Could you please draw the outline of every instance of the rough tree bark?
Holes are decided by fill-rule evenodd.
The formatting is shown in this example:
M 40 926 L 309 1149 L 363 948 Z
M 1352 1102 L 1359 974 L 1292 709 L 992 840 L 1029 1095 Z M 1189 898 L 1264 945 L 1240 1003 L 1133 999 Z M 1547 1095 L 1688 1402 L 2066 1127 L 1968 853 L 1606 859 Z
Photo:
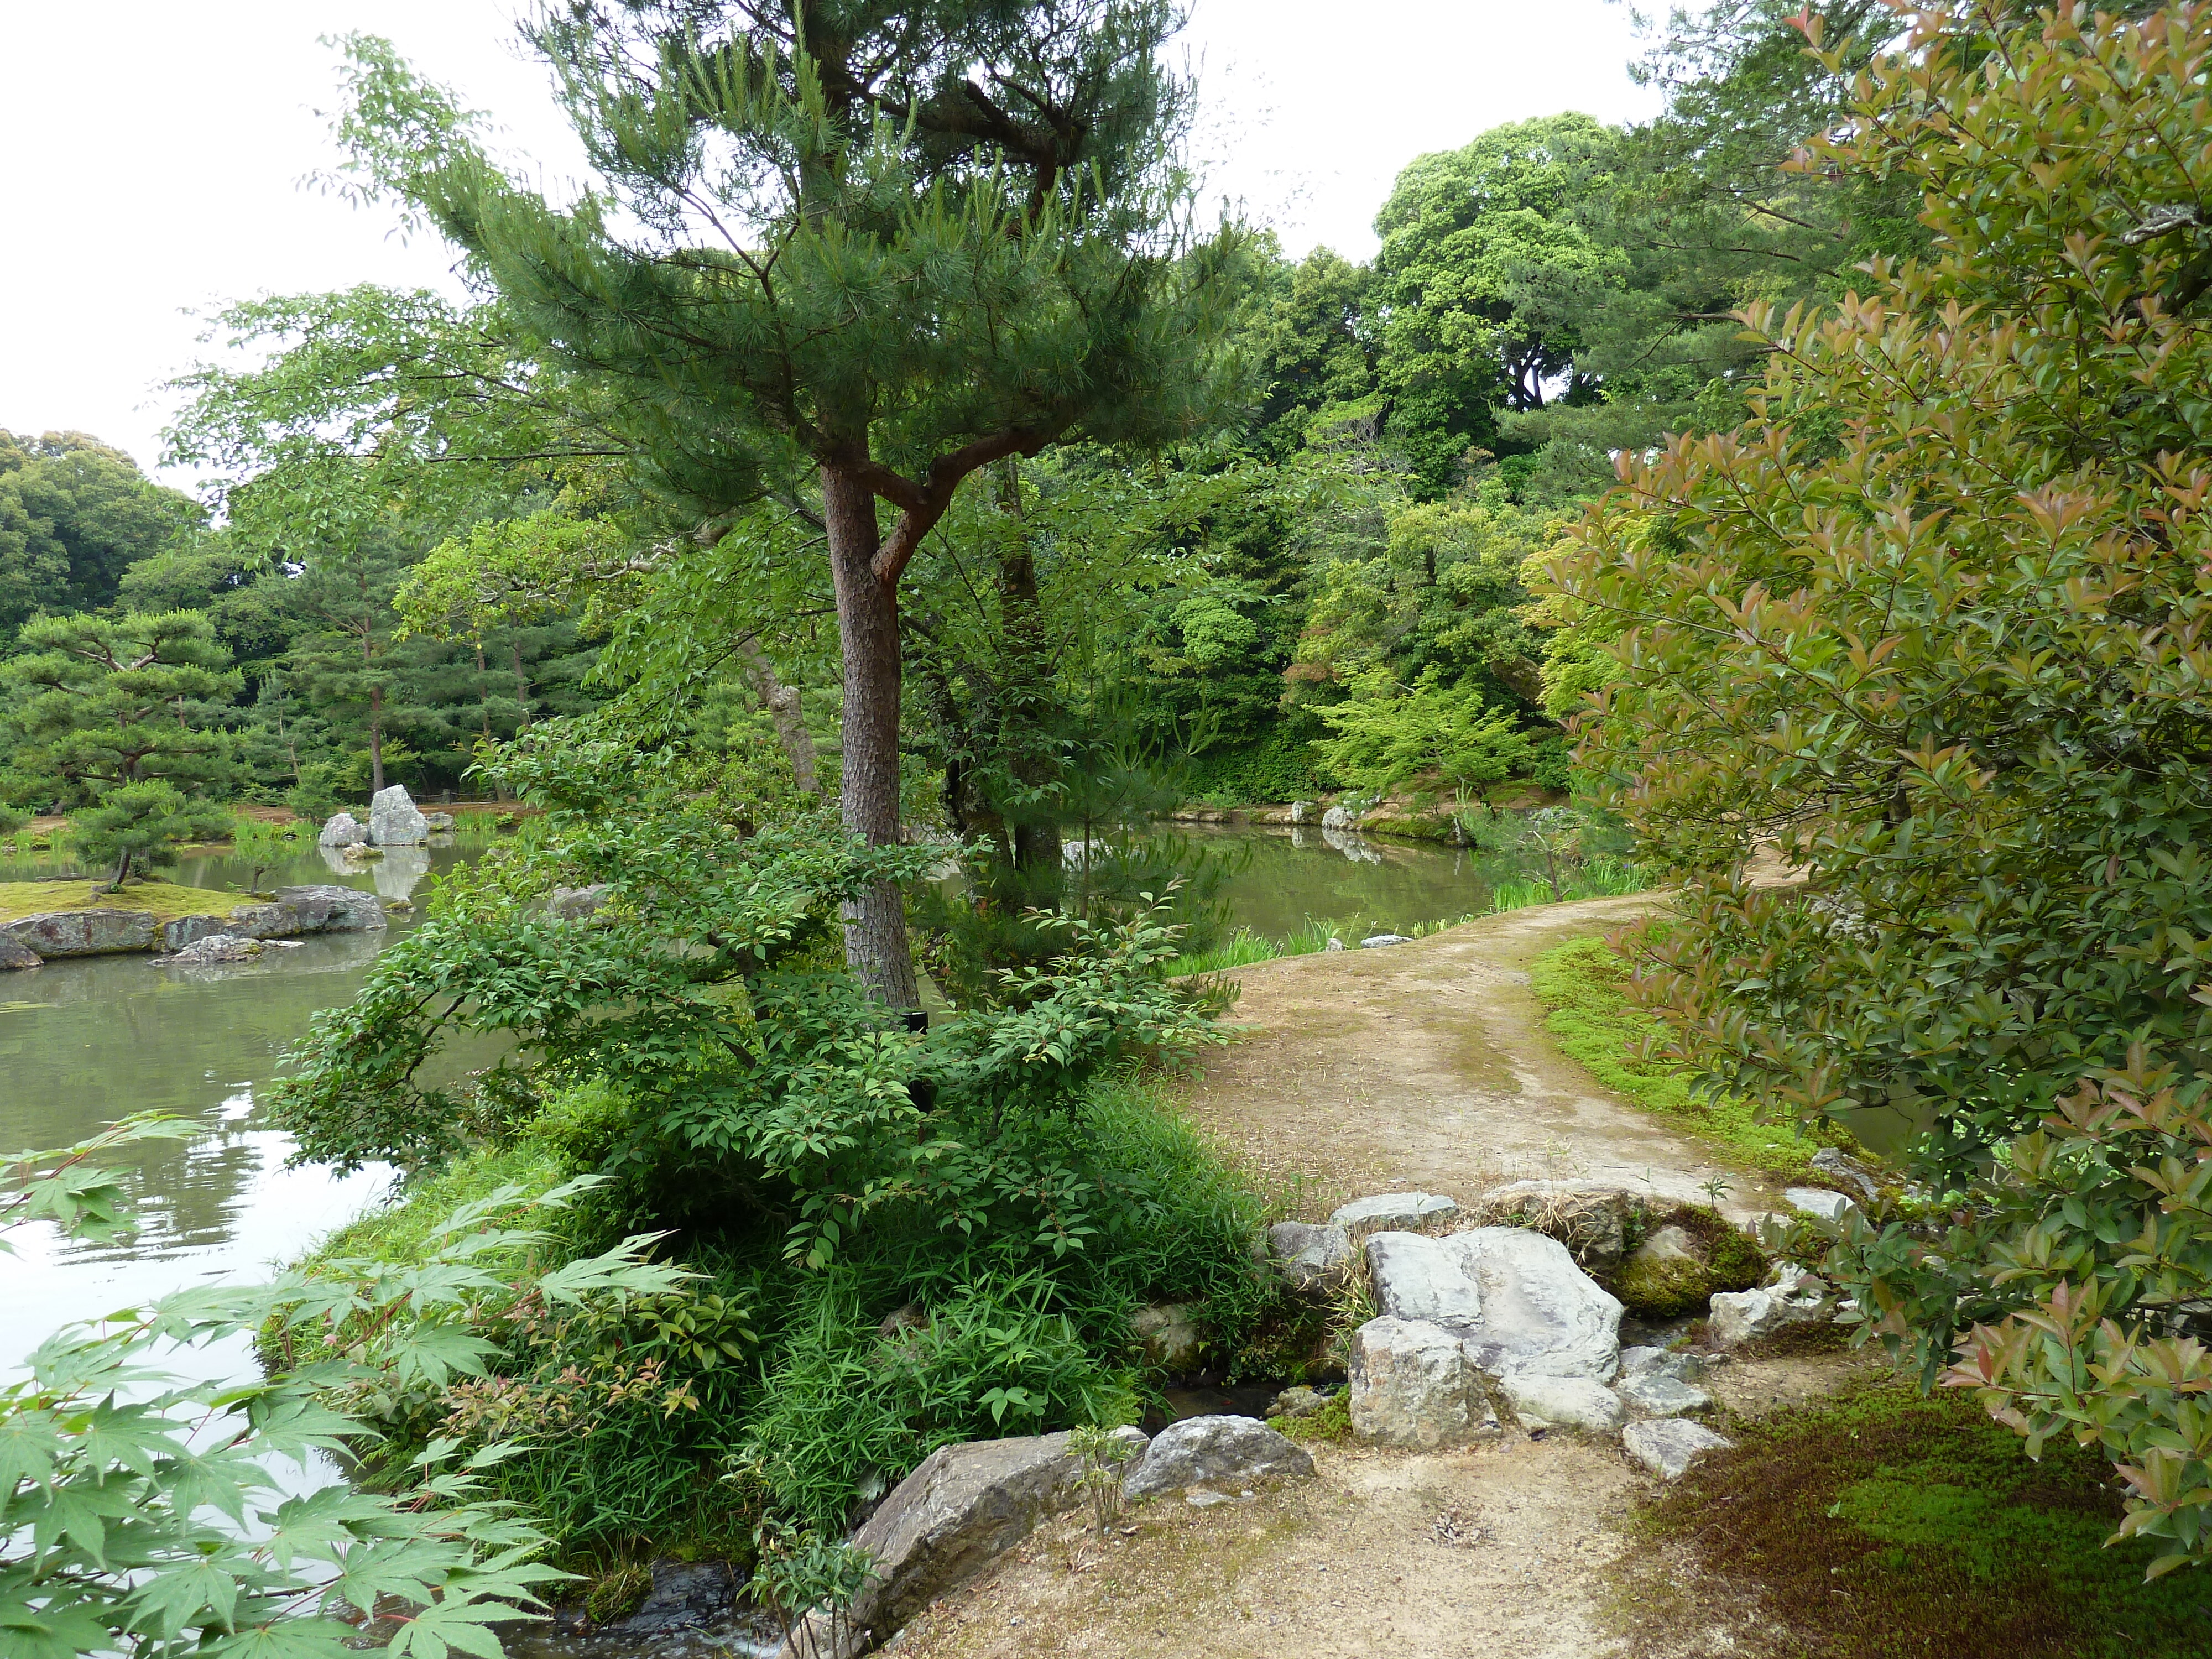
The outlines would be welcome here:
M 876 568 L 880 544 L 873 489 L 862 471 L 848 463 L 825 462 L 821 468 L 826 537 L 835 585 L 843 665 L 842 817 L 846 828 L 874 845 L 895 844 L 898 838 L 901 659 L 895 574 L 887 581 Z M 876 1000 L 894 1009 L 909 1010 L 921 1006 L 900 891 L 894 882 L 874 883 L 843 908 L 847 964 Z

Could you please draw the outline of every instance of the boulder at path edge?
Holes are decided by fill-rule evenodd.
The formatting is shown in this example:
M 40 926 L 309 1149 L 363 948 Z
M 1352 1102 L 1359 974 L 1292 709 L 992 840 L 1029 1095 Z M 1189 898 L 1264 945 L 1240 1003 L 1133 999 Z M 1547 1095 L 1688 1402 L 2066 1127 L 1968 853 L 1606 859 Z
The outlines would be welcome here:
M 369 832 L 349 812 L 340 811 L 326 821 L 319 832 L 317 844 L 323 848 L 343 848 L 366 844 Z
M 1848 1195 L 1826 1189 L 1795 1187 L 1785 1189 L 1784 1199 L 1796 1210 L 1829 1222 L 1838 1222 L 1856 1206 Z
M 1362 1324 L 1354 1335 L 1349 1360 L 1351 1425 L 1356 1437 L 1364 1442 L 1427 1449 L 1464 1444 L 1497 1428 L 1480 1378 L 1458 1337 L 1437 1324 L 1385 1316 Z
M 33 969 L 43 965 L 43 958 L 33 949 L 12 935 L 0 930 L 0 969 Z
M 1124 1501 L 1133 1502 L 1197 1485 L 1245 1484 L 1273 1476 L 1311 1476 L 1316 1469 L 1309 1452 L 1258 1419 L 1244 1416 L 1220 1415 L 1185 1418 L 1163 1429 L 1123 1480 Z
M 1631 1423 L 1622 1432 L 1622 1446 L 1632 1460 L 1667 1481 L 1678 1479 L 1696 1458 L 1705 1452 L 1729 1448 L 1734 1443 L 1702 1425 L 1680 1418 Z
M 851 1624 L 888 1638 L 934 1599 L 965 1583 L 1029 1535 L 1042 1518 L 1072 1505 L 1079 1495 L 1080 1462 L 1066 1452 L 1068 1434 L 975 1442 L 939 1448 L 894 1489 L 854 1536 L 853 1542 L 870 1555 L 877 1575 L 853 1605 Z
M 392 784 L 372 797 L 368 830 L 368 842 L 380 848 L 421 845 L 428 840 L 428 823 L 403 785 Z

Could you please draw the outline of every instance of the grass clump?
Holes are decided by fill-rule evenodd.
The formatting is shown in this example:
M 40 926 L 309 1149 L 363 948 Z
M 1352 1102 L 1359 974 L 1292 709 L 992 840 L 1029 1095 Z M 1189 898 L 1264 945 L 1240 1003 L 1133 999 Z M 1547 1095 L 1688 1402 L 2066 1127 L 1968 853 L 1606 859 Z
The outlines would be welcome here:
M 1644 1109 L 1678 1120 L 1685 1128 L 1721 1146 L 1743 1164 L 1790 1175 L 1806 1174 L 1808 1160 L 1826 1141 L 1808 1138 L 1793 1124 L 1761 1121 L 1747 1100 L 1694 1091 L 1687 1076 L 1677 1067 L 1635 1057 L 1638 1046 L 1662 1032 L 1657 1018 L 1631 1003 L 1626 992 L 1629 967 L 1601 938 L 1571 941 L 1539 956 L 1531 966 L 1531 989 L 1547 1011 L 1545 1026 L 1563 1052 L 1585 1067 L 1599 1083 Z M 1849 1144 L 1839 1133 L 1833 1143 Z
M 2148 1539 L 2110 1543 L 2124 1510 L 2102 1455 L 2055 1439 L 2037 1463 L 2023 1456 L 2017 1437 L 1963 1397 L 1921 1398 L 1887 1381 L 1819 1405 L 1785 1410 L 1732 1429 L 1736 1449 L 1700 1462 L 1645 1510 L 1644 1534 L 1669 1552 L 1686 1549 L 1729 1601 L 1756 1606 L 1760 1628 L 1741 1632 L 1747 1651 L 1869 1659 L 1939 1654 L 1948 1659 L 2184 1659 L 2212 1652 L 2204 1583 L 2185 1572 L 2146 1583 L 2144 1574 L 2159 1546 Z M 1652 1559 L 1646 1571 L 1671 1574 L 1672 1562 Z

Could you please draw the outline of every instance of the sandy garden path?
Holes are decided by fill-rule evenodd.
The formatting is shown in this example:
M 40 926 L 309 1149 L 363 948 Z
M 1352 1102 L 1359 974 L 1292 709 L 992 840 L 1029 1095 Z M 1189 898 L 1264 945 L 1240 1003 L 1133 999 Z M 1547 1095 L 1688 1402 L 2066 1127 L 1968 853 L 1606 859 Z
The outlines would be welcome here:
M 1316 1480 L 1285 1481 L 1200 1507 L 1170 1497 L 1142 1506 L 1104 1543 L 1073 1513 L 1048 1522 L 972 1583 L 933 1605 L 902 1632 L 892 1650 L 905 1659 L 1142 1659 L 1169 1654 L 1206 1659 L 1698 1659 L 1732 1648 L 1725 1623 L 1673 1599 L 1666 1610 L 1638 1605 L 1640 1577 L 1608 1571 L 1630 1546 L 1621 1520 L 1656 1480 L 1630 1463 L 1617 1442 L 1557 1431 L 1533 1439 L 1515 1428 L 1497 1441 L 1435 1454 L 1318 1444 Z M 1468 1200 L 1493 1184 L 1534 1176 L 1617 1183 L 1698 1202 L 1703 1181 L 1726 1178 L 1736 1211 L 1784 1207 L 1777 1185 L 1613 1096 L 1553 1046 L 1528 983 L 1528 963 L 1555 943 L 1606 932 L 1643 912 L 1648 896 L 1543 907 L 1483 919 L 1407 945 L 1286 958 L 1243 969 L 1236 1021 L 1252 1029 L 1180 1091 L 1190 1116 L 1258 1176 L 1302 1182 L 1300 1209 L 1318 1217 L 1349 1197 L 1413 1187 Z M 1835 1357 L 1720 1361 L 1704 1383 L 1724 1408 L 1749 1414 L 1831 1391 L 1860 1363 Z
M 1468 1200 L 1487 1188 L 1524 1177 L 1592 1181 L 1702 1204 L 1701 1183 L 1717 1177 L 1730 1184 L 1726 1207 L 1741 1212 L 1784 1208 L 1778 1182 L 1728 1162 L 1719 1152 L 1609 1093 L 1553 1044 L 1528 979 L 1530 962 L 1558 943 L 1608 932 L 1648 910 L 1651 898 L 1642 896 L 1530 908 L 1485 918 L 1407 945 L 1279 959 L 1237 970 L 1243 992 L 1231 1018 L 1254 1030 L 1232 1047 L 1206 1055 L 1202 1076 L 1180 1091 L 1187 1111 L 1254 1174 L 1310 1182 L 1302 1207 L 1318 1218 L 1351 1197 L 1415 1188 Z

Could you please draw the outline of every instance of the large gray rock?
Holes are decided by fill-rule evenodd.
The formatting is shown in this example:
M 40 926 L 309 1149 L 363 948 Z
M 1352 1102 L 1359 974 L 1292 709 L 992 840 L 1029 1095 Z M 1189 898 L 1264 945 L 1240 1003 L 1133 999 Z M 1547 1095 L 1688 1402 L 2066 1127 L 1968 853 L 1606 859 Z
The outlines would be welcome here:
M 594 1640 L 664 1637 L 720 1623 L 735 1607 L 742 1587 L 728 1564 L 721 1561 L 684 1562 L 664 1557 L 650 1563 L 651 1588 L 644 1601 L 631 1613 L 595 1629 Z
M 1316 803 L 1302 800 L 1291 803 L 1289 810 L 1289 820 L 1294 825 L 1303 826 L 1315 822 L 1318 815 L 1318 810 Z
M 870 1555 L 877 1576 L 853 1604 L 851 1623 L 884 1638 L 903 1626 L 933 1599 L 963 1583 L 1029 1535 L 1041 1519 L 1076 1502 L 1081 1464 L 1066 1452 L 1067 1434 L 1060 1434 L 977 1442 L 940 1448 L 898 1485 L 857 1532 L 852 1541 Z
M 1791 1264 L 1784 1264 L 1778 1270 L 1773 1285 L 1740 1292 L 1717 1292 L 1709 1302 L 1708 1334 L 1712 1344 L 1724 1349 L 1772 1334 L 1792 1325 L 1819 1321 L 1829 1316 L 1834 1303 L 1826 1282 Z
M 1354 816 L 1342 806 L 1331 806 L 1322 814 L 1322 825 L 1325 830 L 1342 830 L 1352 828 L 1356 823 Z
M 276 889 L 276 904 L 296 917 L 299 925 L 292 933 L 379 931 L 388 925 L 383 904 L 375 894 L 342 885 L 301 885 Z
M 349 812 L 341 811 L 328 819 L 323 826 L 318 838 L 318 847 L 326 849 L 339 849 L 365 844 L 368 839 L 368 831 Z
M 1249 1483 L 1267 1477 L 1314 1474 L 1313 1459 L 1304 1449 L 1255 1418 L 1221 1415 L 1187 1418 L 1162 1429 L 1124 1480 L 1123 1498 L 1129 1503 L 1194 1486 Z
M 422 814 L 427 830 L 432 833 L 442 833 L 453 831 L 456 826 L 456 819 L 453 814 L 441 811 L 432 811 Z
M 1532 1420 L 1547 1425 L 1565 1425 L 1599 1433 L 1611 1433 L 1620 1430 L 1628 1415 L 1620 1398 L 1603 1384 L 1589 1377 L 1555 1376 L 1515 1368 L 1507 1370 L 1498 1377 L 1498 1390 L 1525 1425 Z
M 1364 1322 L 1354 1334 L 1349 1361 L 1351 1425 L 1356 1436 L 1364 1442 L 1430 1449 L 1468 1443 L 1495 1425 L 1481 1382 L 1457 1336 L 1435 1323 L 1386 1316 Z
M 1352 1259 L 1348 1235 L 1341 1226 L 1289 1222 L 1274 1223 L 1268 1233 L 1268 1254 L 1278 1269 L 1293 1287 L 1304 1288 L 1331 1276 Z
M 1707 1452 L 1729 1447 L 1733 1443 L 1702 1425 L 1680 1418 L 1630 1423 L 1622 1432 L 1622 1444 L 1632 1460 L 1667 1481 L 1679 1478 L 1696 1458 Z
M 1378 1233 L 1367 1242 L 1367 1260 L 1378 1306 L 1393 1316 L 1437 1323 L 1463 1339 L 1472 1364 L 1492 1377 L 1510 1370 L 1609 1382 L 1618 1368 L 1620 1304 L 1582 1271 L 1563 1244 L 1525 1229 L 1486 1227 L 1437 1238 L 1404 1233 Z
M 381 848 L 421 845 L 428 840 L 428 823 L 403 785 L 393 784 L 373 795 L 368 833 L 370 844 Z
M 18 969 L 36 968 L 42 965 L 43 958 L 29 946 L 5 932 L 0 932 L 0 969 Z
M 145 951 L 154 948 L 158 919 L 150 912 L 100 908 L 35 915 L 5 924 L 0 930 L 43 959 Z
M 1329 1224 L 1344 1230 L 1353 1243 L 1369 1234 L 1388 1230 L 1415 1230 L 1445 1221 L 1457 1214 L 1457 1201 L 1447 1196 L 1416 1192 L 1379 1194 L 1358 1200 L 1340 1207 L 1329 1217 Z
M 1625 1253 L 1627 1218 L 1644 1208 L 1644 1196 L 1619 1187 L 1602 1183 L 1531 1179 L 1486 1190 L 1471 1206 L 1471 1218 L 1481 1224 L 1522 1227 L 1559 1240 L 1584 1267 L 1609 1268 L 1618 1264 Z
M 1626 1378 L 1618 1384 L 1616 1392 L 1623 1403 L 1644 1417 L 1673 1418 L 1705 1410 L 1713 1404 L 1711 1395 L 1675 1376 L 1656 1372 L 1649 1372 Z

